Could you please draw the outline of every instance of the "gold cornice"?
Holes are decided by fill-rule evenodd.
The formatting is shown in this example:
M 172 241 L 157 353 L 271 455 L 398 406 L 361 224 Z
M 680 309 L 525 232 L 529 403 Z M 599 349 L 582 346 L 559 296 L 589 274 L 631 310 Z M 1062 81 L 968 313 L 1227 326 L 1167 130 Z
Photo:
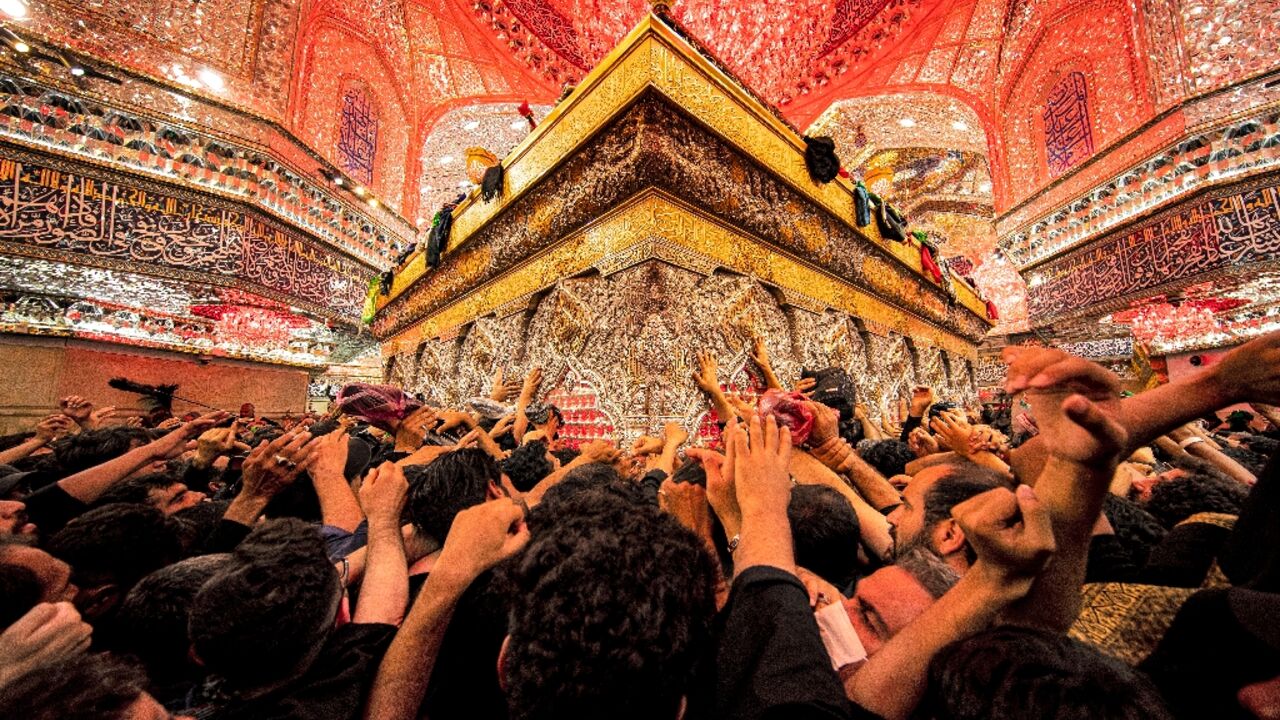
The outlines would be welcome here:
M 472 239 L 510 204 L 546 179 L 568 157 L 632 105 L 647 90 L 653 90 L 729 144 L 763 165 L 779 178 L 917 274 L 924 275 L 918 251 L 906 244 L 883 240 L 874 225 L 859 229 L 854 220 L 853 186 L 842 177 L 824 185 L 812 181 L 804 161 L 804 140 L 654 15 L 647 15 L 546 119 L 504 159 L 505 187 L 501 202 L 481 203 L 475 191 L 455 210 L 448 252 Z M 389 295 L 379 299 L 380 308 L 410 287 L 427 270 L 420 253 L 398 272 Z M 965 308 L 987 322 L 985 305 L 971 289 L 953 281 L 956 298 Z
M 705 274 L 721 266 L 781 289 L 784 298 L 803 299 L 805 309 L 831 308 L 856 316 L 873 325 L 970 358 L 977 356 L 973 342 L 890 303 L 776 247 L 733 228 L 662 191 L 649 188 L 602 217 L 500 275 L 471 289 L 466 296 L 450 302 L 414 325 L 383 341 L 383 356 L 411 350 L 425 339 L 449 336 L 463 325 L 490 314 L 506 314 L 527 304 L 527 298 L 554 285 L 563 278 L 594 270 L 614 272 L 653 258 Z M 430 292 L 425 286 L 417 292 Z

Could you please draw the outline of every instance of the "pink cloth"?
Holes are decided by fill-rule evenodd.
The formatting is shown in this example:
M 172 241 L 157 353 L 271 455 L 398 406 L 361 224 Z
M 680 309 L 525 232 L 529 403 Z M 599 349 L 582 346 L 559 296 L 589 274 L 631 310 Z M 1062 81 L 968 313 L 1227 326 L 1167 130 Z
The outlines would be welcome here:
M 396 387 L 388 385 L 375 385 L 363 383 L 353 383 L 343 387 L 338 396 L 337 402 L 343 413 L 367 421 L 373 426 L 388 432 L 395 432 L 400 422 L 405 418 L 422 407 L 422 403 Z
M 770 389 L 761 396 L 758 403 L 758 410 L 761 416 L 773 415 L 780 424 L 787 427 L 791 432 L 793 445 L 798 445 L 806 441 L 813 427 L 814 417 L 809 408 L 804 405 L 806 399 L 802 394 L 774 389 Z

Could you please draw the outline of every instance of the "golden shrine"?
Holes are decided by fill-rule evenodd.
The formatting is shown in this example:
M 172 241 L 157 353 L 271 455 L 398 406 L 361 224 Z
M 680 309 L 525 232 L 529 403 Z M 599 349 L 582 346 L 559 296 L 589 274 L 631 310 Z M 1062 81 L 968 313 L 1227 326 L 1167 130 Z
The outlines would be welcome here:
M 476 189 L 453 212 L 452 234 L 436 269 L 420 251 L 399 268 L 389 292 L 380 298 L 373 328 L 382 345 L 386 379 L 444 404 L 486 394 L 492 372 L 501 367 L 510 378 L 534 366 L 545 369 L 544 392 L 566 412 L 570 440 L 602 436 L 630 437 L 676 419 L 692 429 L 707 410 L 690 379 L 698 349 L 712 349 L 720 359 L 722 383 L 745 390 L 751 385 L 746 354 L 753 337 L 764 338 L 783 383 L 796 379 L 802 368 L 844 367 L 875 414 L 918 382 L 934 385 L 946 399 L 969 401 L 974 397 L 976 346 L 990 326 L 983 300 L 964 282 L 947 277 L 940 285 L 924 274 L 918 249 L 881 238 L 875 224 L 856 225 L 853 184 L 842 177 L 821 185 L 807 173 L 802 136 L 661 17 L 649 15 L 501 162 L 506 176 L 500 196 L 486 203 Z

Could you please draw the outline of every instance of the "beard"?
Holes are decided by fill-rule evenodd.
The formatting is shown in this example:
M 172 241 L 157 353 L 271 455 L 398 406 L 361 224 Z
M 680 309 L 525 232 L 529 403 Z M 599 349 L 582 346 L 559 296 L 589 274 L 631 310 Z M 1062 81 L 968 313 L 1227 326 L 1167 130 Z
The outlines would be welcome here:
M 890 532 L 893 543 L 891 550 L 891 559 L 895 560 L 906 555 L 919 548 L 923 548 L 936 556 L 936 551 L 929 544 L 926 532 L 922 531 L 910 537 L 904 537 L 899 535 L 896 527 L 891 526 Z

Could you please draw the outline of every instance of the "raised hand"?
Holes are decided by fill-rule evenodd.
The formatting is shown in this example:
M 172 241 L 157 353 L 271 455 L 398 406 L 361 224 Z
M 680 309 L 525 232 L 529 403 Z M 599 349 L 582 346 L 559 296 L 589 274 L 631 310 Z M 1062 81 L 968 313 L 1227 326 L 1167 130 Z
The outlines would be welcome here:
M 90 428 L 97 429 L 102 427 L 110 420 L 116 417 L 118 409 L 114 406 L 106 406 L 93 410 L 90 415 L 88 424 Z
M 466 584 L 499 562 L 513 555 L 529 541 L 529 535 L 522 508 L 512 500 L 503 498 L 476 505 L 459 512 L 454 520 L 432 574 L 453 574 Z
M 788 468 L 792 448 L 790 433 L 785 428 L 780 431 L 776 420 L 772 415 L 762 421 L 759 415 L 752 415 L 749 421 L 749 444 L 743 444 L 741 433 L 737 433 L 734 439 L 734 467 L 737 498 L 745 517 L 755 512 L 777 512 L 779 507 L 784 517 L 789 500 L 792 485 Z
M 1039 573 L 1043 571 L 1056 550 L 1056 546 L 1049 511 L 1043 507 L 1030 486 L 1020 485 L 1015 493 L 1005 488 L 989 490 L 954 506 L 951 514 L 960 526 L 978 559 L 974 569 L 981 565 L 984 572 L 992 573 L 999 583 L 1026 591 Z
M 1097 364 L 1056 350 L 1036 348 L 1006 348 L 1002 356 L 1010 366 L 1005 388 L 1012 393 L 1025 390 L 1049 452 L 1062 459 L 1080 464 L 1095 465 L 1113 463 L 1128 439 L 1120 420 L 1120 381 L 1114 374 Z
M 515 420 L 514 414 L 507 414 L 498 420 L 490 430 L 488 434 L 491 438 L 495 439 L 511 431 Z
M 313 446 L 314 459 L 310 472 L 313 477 L 339 477 L 345 479 L 346 466 L 349 454 L 349 439 L 346 430 L 338 430 L 314 439 Z
M 936 414 L 930 423 L 930 427 L 940 440 L 940 444 L 963 456 L 967 456 L 970 452 L 970 439 L 973 434 L 973 430 L 961 412 L 953 410 Z
M 717 360 L 711 352 L 704 350 L 699 350 L 696 355 L 698 368 L 692 375 L 692 379 L 700 390 L 705 393 L 712 394 L 720 392 L 720 387 L 717 374 L 718 370 Z
M 154 458 L 161 459 L 170 459 L 178 456 L 188 449 L 188 443 L 227 418 L 228 414 L 222 411 L 214 411 L 206 414 L 169 432 L 147 446 Z
M 690 483 L 677 483 L 668 479 L 663 481 L 658 493 L 659 507 L 673 516 L 683 525 L 702 538 L 709 539 L 711 535 L 710 509 L 706 490 L 700 486 Z
M 310 468 L 315 459 L 315 446 L 311 444 L 310 432 L 295 430 L 283 434 L 271 442 L 263 441 L 251 451 L 242 468 L 242 494 L 255 499 L 269 500 L 294 481 L 300 473 Z
M 47 417 L 35 426 L 34 430 L 36 437 L 46 444 L 70 432 L 75 422 L 65 415 L 55 414 Z
M 526 376 L 523 382 L 520 395 L 520 400 L 526 405 L 533 400 L 541 386 L 543 381 L 543 372 L 541 368 L 533 368 Z
M 664 425 L 663 430 L 663 437 L 664 445 L 674 447 L 678 447 L 688 440 L 689 433 L 680 423 L 670 422 Z
M 583 464 L 587 464 L 596 462 L 609 463 L 613 463 L 622 452 L 610 442 L 606 440 L 596 440 L 581 446 L 579 456 Z
M 665 444 L 664 439 L 650 436 L 642 436 L 633 441 L 630 451 L 633 455 L 639 456 L 655 454 L 661 452 Z
M 923 417 L 935 400 L 934 392 L 932 388 L 924 386 L 917 386 L 912 389 L 909 410 L 910 415 L 914 417 Z
M 909 447 L 918 458 L 922 458 L 940 451 L 939 442 L 922 427 L 918 427 L 909 432 L 907 441 Z
M 76 395 L 72 395 L 60 399 L 60 405 L 61 413 L 69 417 L 78 424 L 87 429 L 92 429 L 87 426 L 94 408 L 93 404 L 81 396 Z
M 218 457 L 236 450 L 249 451 L 249 446 L 236 440 L 239 430 L 239 420 L 225 428 L 212 428 L 201 434 L 197 440 L 196 454 L 193 463 L 198 467 L 208 467 Z
M 407 481 L 401 468 L 390 462 L 385 463 L 368 472 L 359 490 L 359 499 L 361 507 L 372 523 L 380 520 L 398 527 L 401 514 L 407 498 L 408 490 Z
M 446 432 L 461 427 L 474 428 L 478 425 L 475 419 L 471 414 L 460 411 L 443 410 L 438 413 L 441 423 L 437 432 Z
M 707 448 L 692 448 L 685 452 L 687 458 L 702 465 L 706 475 L 706 498 L 730 538 L 738 534 L 741 526 L 741 510 L 738 504 L 734 480 L 734 472 L 732 464 L 725 468 L 727 461 L 725 456 Z M 732 420 L 726 430 L 726 437 L 737 430 L 737 420 Z
M 504 371 L 500 366 L 495 372 L 492 381 L 490 399 L 499 402 L 505 402 L 519 393 L 522 387 L 521 382 L 514 380 L 504 380 Z
M 1258 338 L 1234 349 L 1208 370 L 1209 377 L 1221 387 L 1228 404 L 1235 402 L 1256 402 L 1275 405 L 1280 403 L 1280 330 Z
M 0 686 L 38 665 L 64 660 L 86 652 L 90 645 L 92 628 L 82 620 L 80 615 L 70 602 L 39 603 L 0 634 Z
M 830 441 L 839 437 L 839 415 L 835 410 L 823 404 L 814 401 L 810 401 L 805 403 L 813 415 L 814 421 L 807 443 L 810 447 L 818 447 Z
M 817 385 L 817 380 L 814 378 L 802 378 L 797 381 L 793 388 L 793 392 L 804 395 L 811 393 Z
M 182 421 L 175 417 L 169 417 L 157 425 L 156 426 L 157 429 L 167 431 L 175 429 L 182 426 Z

